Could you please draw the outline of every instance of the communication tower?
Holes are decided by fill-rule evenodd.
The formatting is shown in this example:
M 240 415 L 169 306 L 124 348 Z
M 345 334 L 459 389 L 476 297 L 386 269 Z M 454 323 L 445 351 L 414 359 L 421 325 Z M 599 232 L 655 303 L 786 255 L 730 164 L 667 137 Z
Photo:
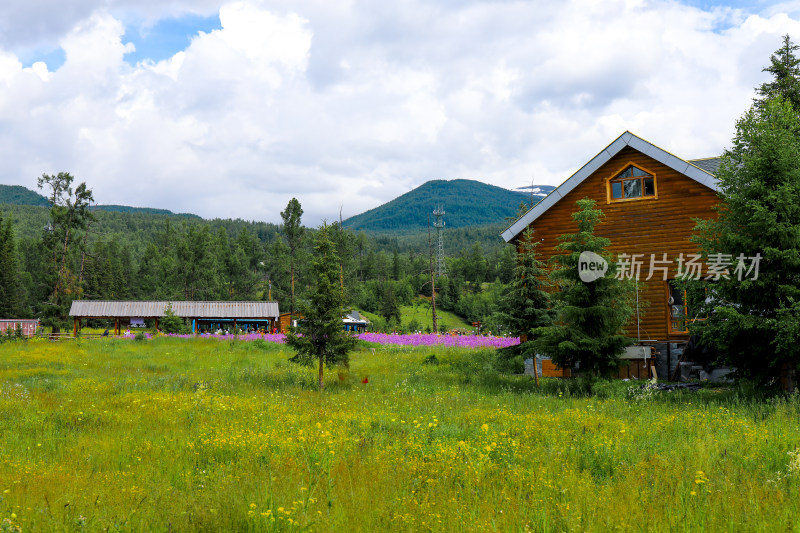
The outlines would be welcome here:
M 444 209 L 440 206 L 437 206 L 433 213 L 435 217 L 434 227 L 437 229 L 437 265 L 436 274 L 438 278 L 446 275 L 445 259 L 444 255 L 443 238 L 443 231 L 445 224 L 443 217 L 445 213 Z

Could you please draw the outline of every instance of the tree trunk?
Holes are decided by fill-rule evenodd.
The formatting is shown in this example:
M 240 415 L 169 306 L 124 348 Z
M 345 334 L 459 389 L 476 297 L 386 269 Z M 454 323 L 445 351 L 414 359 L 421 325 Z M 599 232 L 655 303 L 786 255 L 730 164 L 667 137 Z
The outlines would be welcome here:
M 294 260 L 293 253 L 292 255 L 290 268 L 291 278 L 291 296 L 290 319 L 290 328 L 293 324 L 295 304 L 295 283 Z
M 55 288 L 54 291 L 54 302 L 57 303 L 61 287 L 61 283 L 64 276 L 65 266 L 67 253 L 68 249 L 68 245 L 70 234 L 70 228 L 67 224 L 65 235 L 64 245 L 62 257 L 61 264 L 58 270 Z
M 431 299 L 432 305 L 432 318 L 434 331 L 437 335 L 439 333 L 438 324 L 438 318 L 436 312 L 436 303 L 435 284 L 433 272 L 431 272 L 431 279 L 432 301 Z
M 324 387 L 324 356 L 321 352 L 318 357 L 319 359 L 319 369 L 318 386 L 321 391 Z

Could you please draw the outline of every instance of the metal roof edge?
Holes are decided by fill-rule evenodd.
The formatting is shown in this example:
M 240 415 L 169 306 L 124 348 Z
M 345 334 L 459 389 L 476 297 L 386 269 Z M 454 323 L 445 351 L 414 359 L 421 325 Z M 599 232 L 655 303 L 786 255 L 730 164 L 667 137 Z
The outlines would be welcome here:
M 220 309 L 227 307 L 258 309 L 269 310 L 265 316 L 278 318 L 279 314 L 278 302 L 274 301 L 248 300 L 222 301 L 144 300 L 140 301 L 128 300 L 74 300 L 71 305 L 69 315 L 77 317 L 90 316 L 163 316 L 169 306 L 180 316 L 191 316 L 183 313 L 189 308 L 193 308 L 192 316 L 201 317 L 225 317 L 231 313 L 218 313 Z M 241 316 L 245 317 L 246 313 Z

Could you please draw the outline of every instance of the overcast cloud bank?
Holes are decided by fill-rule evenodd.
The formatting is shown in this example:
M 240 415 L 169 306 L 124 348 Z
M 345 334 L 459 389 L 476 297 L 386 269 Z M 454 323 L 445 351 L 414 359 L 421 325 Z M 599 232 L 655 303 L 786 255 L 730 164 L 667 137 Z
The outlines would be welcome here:
M 431 179 L 473 178 L 511 189 L 534 182 L 557 185 L 626 129 L 684 158 L 718 155 L 731 139 L 735 121 L 750 104 L 754 87 L 767 78 L 761 71 L 786 32 L 800 41 L 800 18 L 780 4 L 758 13 L 723 7 L 705 10 L 673 2 L 629 1 L 543 3 L 490 1 L 380 2 L 253 1 L 173 3 L 87 0 L 64 4 L 45 1 L 0 7 L 0 131 L 1 183 L 34 187 L 37 175 L 67 170 L 93 188 L 98 203 L 158 207 L 210 217 L 234 217 L 275 222 L 291 197 L 301 200 L 307 225 L 354 215 L 383 203 Z M 123 36 L 135 25 L 145 27 L 165 18 L 188 15 L 219 16 L 221 30 L 195 33 L 184 49 L 161 61 L 126 62 L 133 47 Z M 67 58 L 57 69 L 39 61 L 26 69 L 20 57 L 58 45 Z

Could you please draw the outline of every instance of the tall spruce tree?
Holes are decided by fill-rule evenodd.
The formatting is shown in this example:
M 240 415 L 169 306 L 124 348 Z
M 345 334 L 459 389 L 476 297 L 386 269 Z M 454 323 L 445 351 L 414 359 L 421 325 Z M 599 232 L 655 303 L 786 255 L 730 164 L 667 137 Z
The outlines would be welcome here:
M 800 60 L 794 54 L 800 47 L 792 42 L 788 34 L 783 37 L 783 45 L 770 56 L 770 65 L 761 71 L 772 73 L 773 81 L 762 83 L 756 90 L 760 98 L 754 100 L 756 107 L 762 107 L 769 100 L 777 97 L 781 97 L 789 101 L 795 111 L 800 112 Z
M 503 295 L 500 303 L 502 312 L 510 332 L 515 335 L 529 337 L 532 329 L 551 325 L 553 317 L 549 295 L 544 289 L 544 279 L 546 275 L 545 264 L 540 260 L 536 249 L 539 243 L 535 238 L 535 231 L 529 227 L 525 231 L 516 248 L 516 265 L 514 271 L 514 276 Z
M 565 369 L 577 364 L 582 372 L 593 377 L 608 376 L 619 367 L 619 356 L 632 341 L 623 334 L 623 327 L 633 314 L 631 304 L 631 287 L 625 282 L 615 278 L 616 266 L 606 249 L 611 244 L 609 239 L 594 235 L 595 226 L 600 222 L 603 212 L 595 207 L 595 201 L 585 198 L 576 202 L 579 210 L 571 215 L 578 228 L 578 233 L 562 235 L 556 249 L 565 253 L 553 256 L 550 276 L 551 282 L 560 289 L 553 295 L 556 318 L 553 325 L 536 328 L 532 331 L 532 346 L 538 353 L 550 356 L 555 364 Z M 579 274 L 579 258 L 582 252 L 592 252 L 606 260 L 608 269 L 604 276 L 589 282 L 583 281 Z
M 518 357 L 535 357 L 535 351 L 533 347 L 531 333 L 533 329 L 550 326 L 553 320 L 553 313 L 549 295 L 544 289 L 546 273 L 545 266 L 540 260 L 536 249 L 539 243 L 533 229 L 528 227 L 515 247 L 516 262 L 513 277 L 500 299 L 500 319 L 507 327 L 510 333 L 520 337 L 522 344 L 499 350 L 499 356 L 504 359 L 514 359 Z
M 0 318 L 15 318 L 20 311 L 20 283 L 16 248 L 11 218 L 4 220 L 0 214 Z
M 300 308 L 303 318 L 296 329 L 290 332 L 286 338 L 286 344 L 297 352 L 292 361 L 307 365 L 318 364 L 318 385 L 321 390 L 324 386 L 324 366 L 347 365 L 349 361 L 349 352 L 355 347 L 356 339 L 343 330 L 343 296 L 339 279 L 340 266 L 332 236 L 333 228 L 325 223 L 316 231 L 311 271 L 313 287 L 309 301 L 301 303 Z
M 296 310 L 295 285 L 295 271 L 297 255 L 303 239 L 304 232 L 304 228 L 301 224 L 301 217 L 303 213 L 302 207 L 296 198 L 292 198 L 284 211 L 280 213 L 283 220 L 283 231 L 287 238 L 289 250 L 290 261 L 291 295 L 290 320 L 294 321 L 294 314 Z
M 732 147 L 725 152 L 717 175 L 721 200 L 717 218 L 698 223 L 696 239 L 705 258 L 723 259 L 729 263 L 729 273 L 714 283 L 704 284 L 701 297 L 692 302 L 703 319 L 690 324 L 690 330 L 701 335 L 702 340 L 715 348 L 722 361 L 737 368 L 740 375 L 767 382 L 779 377 L 783 370 L 795 371 L 800 363 L 800 218 L 800 116 L 789 101 L 780 97 L 766 101 L 760 106 L 754 106 L 738 121 Z M 760 254 L 760 261 L 753 260 Z

